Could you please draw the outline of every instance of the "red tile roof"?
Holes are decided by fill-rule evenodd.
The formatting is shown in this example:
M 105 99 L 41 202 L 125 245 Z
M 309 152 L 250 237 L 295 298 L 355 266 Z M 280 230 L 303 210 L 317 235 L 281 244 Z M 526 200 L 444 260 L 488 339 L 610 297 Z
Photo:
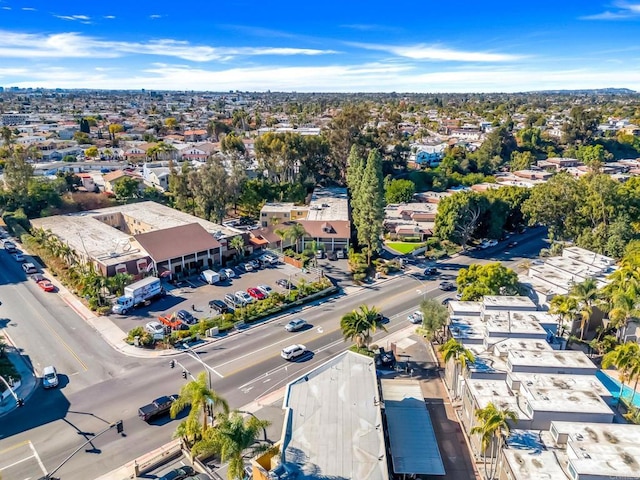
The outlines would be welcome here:
M 159 262 L 208 250 L 220 247 L 220 243 L 198 223 L 184 225 L 136 235 L 133 236 L 143 248 L 148 252 L 155 262 Z

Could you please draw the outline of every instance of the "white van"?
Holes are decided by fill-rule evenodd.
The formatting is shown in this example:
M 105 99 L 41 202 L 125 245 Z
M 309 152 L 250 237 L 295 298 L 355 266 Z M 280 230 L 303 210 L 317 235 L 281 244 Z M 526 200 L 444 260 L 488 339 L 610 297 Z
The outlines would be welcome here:
M 43 369 L 43 385 L 45 389 L 58 387 L 58 381 L 57 372 L 54 366 L 48 366 Z
M 200 278 L 207 283 L 212 285 L 216 283 L 220 282 L 221 278 L 219 274 L 216 272 L 212 270 L 205 270 L 200 274 Z

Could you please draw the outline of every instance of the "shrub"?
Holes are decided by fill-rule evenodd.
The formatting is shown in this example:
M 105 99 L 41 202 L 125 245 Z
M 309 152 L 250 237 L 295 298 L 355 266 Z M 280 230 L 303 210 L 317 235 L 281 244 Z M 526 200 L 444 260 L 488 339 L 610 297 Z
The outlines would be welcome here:
M 140 327 L 136 327 L 129 331 L 126 339 L 126 343 L 133 344 L 136 336 L 139 337 L 139 341 L 141 345 L 147 346 L 153 344 L 154 340 L 151 334 L 139 326 Z

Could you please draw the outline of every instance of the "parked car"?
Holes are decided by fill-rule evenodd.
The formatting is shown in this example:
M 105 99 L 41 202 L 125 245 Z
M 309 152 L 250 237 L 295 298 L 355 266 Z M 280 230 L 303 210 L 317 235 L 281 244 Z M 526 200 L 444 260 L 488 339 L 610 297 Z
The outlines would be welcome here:
M 229 307 L 223 301 L 218 299 L 214 299 L 214 300 L 209 301 L 209 307 L 213 310 L 221 314 L 227 313 L 229 311 Z
M 54 366 L 48 366 L 43 369 L 43 387 L 46 389 L 50 388 L 54 388 L 58 386 L 58 379 L 57 372 Z
M 323 259 L 324 257 L 324 250 L 320 249 L 318 249 L 315 254 L 315 255 L 317 259 Z
M 281 352 L 281 357 L 287 360 L 292 360 L 304 354 L 307 350 L 305 346 L 300 344 L 295 344 L 285 347 Z
M 186 310 L 179 310 L 176 315 L 182 322 L 188 325 L 193 325 L 198 323 L 198 319 L 191 314 L 191 313 Z
M 278 279 L 277 281 L 276 279 L 276 284 L 281 287 L 290 290 L 295 290 L 296 288 L 295 284 L 294 284 L 287 279 Z
M 254 271 L 254 269 L 253 265 L 249 262 L 246 263 L 238 265 L 238 268 L 241 268 L 243 271 L 248 272 Z
M 152 321 L 145 324 L 145 330 L 153 335 L 158 334 L 164 334 L 164 325 L 157 321 Z
M 29 263 L 24 263 L 21 265 L 26 274 L 37 273 L 37 270 L 34 264 L 27 262 Z
M 41 274 L 37 273 L 32 275 L 31 278 L 34 282 L 38 283 L 44 280 L 48 280 Z
M 342 249 L 340 249 L 336 251 L 337 258 L 340 259 L 344 259 L 345 257 L 345 251 Z
M 12 254 L 12 255 L 14 259 L 18 262 L 24 262 L 25 260 L 24 254 L 22 252 L 18 251 Z
M 247 293 L 252 297 L 257 300 L 262 300 L 266 298 L 266 296 L 262 291 L 255 287 L 251 287 L 247 289 Z
M 225 293 L 224 299 L 225 303 L 229 306 L 234 307 L 240 307 L 244 305 L 244 303 L 237 299 L 234 294 L 230 293 L 226 294 Z
M 197 475 L 188 477 L 183 480 L 212 480 L 212 479 L 208 474 L 204 473 L 198 473 Z
M 406 318 L 413 324 L 421 324 L 423 321 L 424 317 L 421 311 L 415 311 Z
M 451 297 L 449 297 L 444 299 L 443 299 L 441 303 L 446 306 L 447 305 L 453 300 Z
M 492 239 L 487 242 L 488 247 L 493 247 L 498 245 L 498 241 L 494 239 Z
M 336 252 L 334 251 L 329 251 L 327 254 L 327 259 L 331 261 L 335 261 L 338 260 L 338 257 Z
M 187 477 L 195 475 L 197 472 L 190 466 L 185 466 L 172 470 L 157 480 L 185 480 Z
M 253 270 L 259 270 L 261 267 L 261 265 L 259 261 L 254 259 L 255 260 L 250 260 L 250 261 L 246 263 L 250 265 L 253 267 Z
M 235 271 L 230 268 L 224 268 L 219 271 L 219 274 L 223 274 L 223 272 L 227 279 L 235 278 L 236 276 Z
M 513 242 L 509 242 L 507 245 L 508 248 L 512 248 L 518 245 L 518 242 L 516 241 L 511 241 Z
M 274 255 L 270 254 L 267 253 L 260 256 L 258 260 L 262 263 L 266 265 L 273 265 L 278 263 L 279 261 L 278 257 Z
M 265 296 L 269 296 L 272 292 L 273 291 L 271 287 L 267 285 L 261 284 L 262 285 L 257 285 L 257 287 L 256 288 L 262 292 Z
M 11 253 L 16 251 L 17 247 L 16 246 L 13 242 L 9 240 L 5 240 L 3 243 L 3 246 L 7 252 Z
M 235 296 L 238 300 L 240 302 L 244 304 L 248 304 L 254 302 L 255 300 L 254 298 L 250 296 L 247 292 L 243 291 L 237 291 L 236 293 L 235 291 Z
M 393 368 L 396 362 L 396 359 L 393 351 L 387 351 L 381 346 L 378 351 L 374 355 L 374 360 L 376 367 L 381 368 Z
M 292 320 L 285 325 L 285 330 L 289 332 L 294 332 L 300 330 L 305 327 L 307 323 L 304 319 L 298 318 Z
M 455 294 L 455 299 L 459 301 L 462 299 L 462 293 L 459 292 Z
M 49 281 L 45 279 L 37 283 L 40 288 L 44 291 L 47 292 L 51 292 L 55 291 L 55 286 Z
M 456 287 L 454 283 L 448 281 L 444 281 L 439 284 L 439 289 L 445 291 L 452 291 L 456 289 Z

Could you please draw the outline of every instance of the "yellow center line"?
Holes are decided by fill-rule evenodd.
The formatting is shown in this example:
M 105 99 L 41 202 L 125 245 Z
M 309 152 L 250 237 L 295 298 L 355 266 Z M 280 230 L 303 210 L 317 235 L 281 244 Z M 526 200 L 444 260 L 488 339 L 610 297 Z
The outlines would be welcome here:
M 228 373 L 225 373 L 225 378 L 235 375 L 245 370 L 256 366 L 264 362 L 265 358 L 251 363 L 243 363 L 242 367 Z M 241 356 L 237 358 L 216 366 L 214 368 L 218 369 L 223 366 L 237 361 L 245 357 L 254 356 L 256 352 L 270 348 L 281 341 L 279 341 L 247 354 Z M 329 330 L 324 330 L 321 335 L 317 335 L 306 341 L 308 343 L 313 342 L 323 337 L 325 337 L 340 331 L 340 327 Z M 407 295 L 407 292 L 402 292 L 386 298 L 378 304 L 382 307 L 389 304 L 394 299 Z
M 25 441 L 15 444 L 2 450 L 0 450 L 0 455 L 8 452 L 18 448 L 24 446 L 28 445 L 30 442 L 29 440 L 25 440 Z
M 18 294 L 25 302 L 25 304 L 30 306 L 31 308 L 51 332 L 58 338 L 60 342 L 71 355 L 75 358 L 85 371 L 89 369 L 84 363 L 65 341 L 63 339 L 55 329 L 51 326 L 49 322 L 32 307 L 27 300 L 17 288 L 16 290 Z

